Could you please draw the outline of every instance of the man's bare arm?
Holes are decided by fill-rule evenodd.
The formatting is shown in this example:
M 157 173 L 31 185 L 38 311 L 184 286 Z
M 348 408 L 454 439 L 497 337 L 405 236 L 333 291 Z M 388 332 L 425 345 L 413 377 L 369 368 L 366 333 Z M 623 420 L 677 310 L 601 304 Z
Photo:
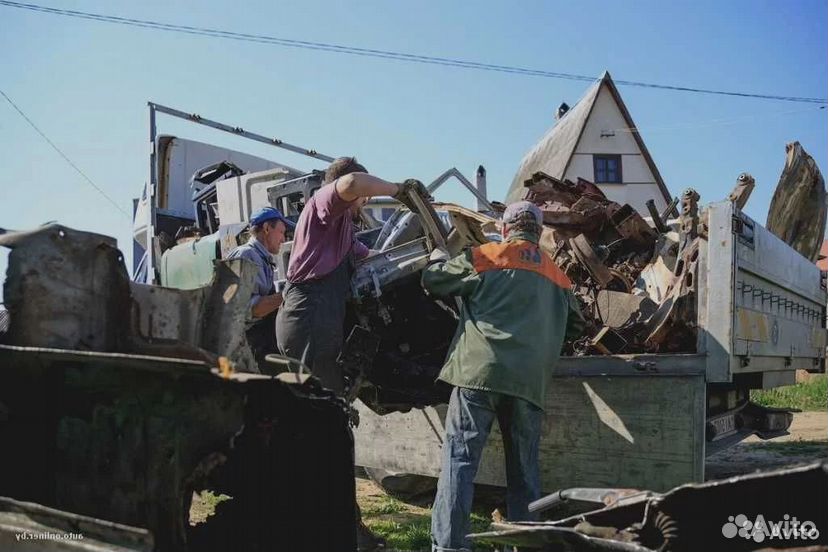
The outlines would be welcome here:
M 260 298 L 252 308 L 252 314 L 254 318 L 262 318 L 279 308 L 282 303 L 282 297 L 279 293 L 259 297 Z
M 386 196 L 394 196 L 399 190 L 399 185 L 384 180 L 366 173 L 351 173 L 339 178 L 335 183 L 337 193 L 342 200 L 349 202 L 361 197 Z

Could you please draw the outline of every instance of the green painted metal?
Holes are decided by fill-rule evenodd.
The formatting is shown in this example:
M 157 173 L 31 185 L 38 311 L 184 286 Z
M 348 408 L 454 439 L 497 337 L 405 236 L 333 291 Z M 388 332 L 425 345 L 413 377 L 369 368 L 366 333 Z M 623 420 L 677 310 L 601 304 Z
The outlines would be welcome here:
M 217 259 L 218 245 L 219 239 L 218 234 L 212 234 L 193 241 L 188 241 L 177 245 L 164 252 L 160 265 L 161 286 L 187 290 L 196 289 L 210 284 L 213 278 L 213 261 Z

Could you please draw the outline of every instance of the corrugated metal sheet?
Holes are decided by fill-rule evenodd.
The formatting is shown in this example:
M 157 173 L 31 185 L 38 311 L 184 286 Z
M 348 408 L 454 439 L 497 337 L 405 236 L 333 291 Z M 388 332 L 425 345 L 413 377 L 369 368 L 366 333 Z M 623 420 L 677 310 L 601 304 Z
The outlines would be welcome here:
M 4 309 L 0 308 L 0 333 L 3 333 L 7 331 L 9 326 L 10 321 L 9 312 Z

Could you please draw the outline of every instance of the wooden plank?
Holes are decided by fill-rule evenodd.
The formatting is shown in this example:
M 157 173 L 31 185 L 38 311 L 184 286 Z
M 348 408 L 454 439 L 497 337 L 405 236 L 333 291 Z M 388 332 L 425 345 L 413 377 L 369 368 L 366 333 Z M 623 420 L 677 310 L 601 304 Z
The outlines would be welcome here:
M 658 376 L 633 376 L 555 377 L 550 381 L 541 440 L 541 474 L 544 493 L 575 486 L 628 487 L 664 491 L 682 483 L 703 480 L 705 403 L 705 384 L 703 375 Z M 377 415 L 358 402 L 360 425 L 355 431 L 357 465 L 435 477 L 439 475 L 446 405 L 383 416 Z M 484 453 L 476 482 L 484 484 L 506 486 L 502 440 L 496 425 Z

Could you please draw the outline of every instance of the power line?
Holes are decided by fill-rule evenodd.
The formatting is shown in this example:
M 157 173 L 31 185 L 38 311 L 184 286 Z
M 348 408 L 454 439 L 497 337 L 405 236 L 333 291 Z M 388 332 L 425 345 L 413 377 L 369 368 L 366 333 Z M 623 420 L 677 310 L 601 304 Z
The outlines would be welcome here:
M 756 123 L 765 118 L 769 118 L 788 115 L 804 113 L 806 112 L 811 113 L 826 109 L 826 105 L 821 105 L 816 107 L 812 106 L 801 109 L 781 111 L 758 115 L 756 114 L 751 114 L 735 117 L 710 119 L 695 121 L 690 121 L 675 123 L 667 125 L 609 129 L 605 132 L 615 132 L 638 133 L 645 131 L 649 133 L 654 132 L 689 130 L 722 126 L 727 126 Z
M 42 131 L 38 127 L 12 100 L 2 89 L 0 93 L 8 102 L 33 129 L 81 176 L 96 190 L 118 210 L 131 220 L 133 218 L 125 211 L 108 195 L 97 185 Z
M 56 8 L 7 0 L 0 0 L 0 5 L 38 12 L 96 21 L 150 29 L 282 46 L 401 61 L 534 76 L 559 79 L 592 82 L 596 80 L 594 76 L 548 71 L 514 66 L 483 63 L 436 56 L 426 56 L 386 50 L 361 48 L 329 43 L 291 39 L 265 35 L 252 34 L 146 20 Z M 696 93 L 805 103 L 828 104 L 828 99 L 748 93 L 623 80 L 616 80 L 615 84 L 629 86 Z

